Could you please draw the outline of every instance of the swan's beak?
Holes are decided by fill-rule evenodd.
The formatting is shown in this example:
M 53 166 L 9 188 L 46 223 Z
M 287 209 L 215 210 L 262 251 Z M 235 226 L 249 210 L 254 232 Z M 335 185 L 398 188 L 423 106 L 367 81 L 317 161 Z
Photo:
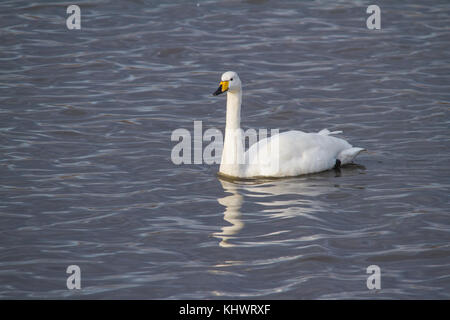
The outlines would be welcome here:
M 212 94 L 215 96 L 216 96 L 227 91 L 228 89 L 229 81 L 221 81 L 219 86 L 217 90 Z

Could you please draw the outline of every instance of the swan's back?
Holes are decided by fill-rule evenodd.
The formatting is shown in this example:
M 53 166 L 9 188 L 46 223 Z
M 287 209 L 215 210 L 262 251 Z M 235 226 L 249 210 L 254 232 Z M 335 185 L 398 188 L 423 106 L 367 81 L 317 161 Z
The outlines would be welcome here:
M 307 133 L 300 131 L 288 131 L 262 140 L 252 145 L 246 153 L 245 156 L 248 166 L 246 170 L 245 175 L 249 177 L 254 176 L 270 176 L 274 177 L 293 176 L 328 170 L 334 167 L 339 156 L 343 151 L 352 149 L 352 147 L 347 141 L 329 135 L 328 129 L 326 132 L 316 133 Z

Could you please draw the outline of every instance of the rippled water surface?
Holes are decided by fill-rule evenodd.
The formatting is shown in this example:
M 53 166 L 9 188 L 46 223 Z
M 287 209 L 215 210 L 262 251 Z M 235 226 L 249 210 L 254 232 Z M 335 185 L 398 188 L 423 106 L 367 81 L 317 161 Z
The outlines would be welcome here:
M 0 12 L 0 298 L 177 299 L 251 298 L 256 299 L 371 299 L 450 298 L 449 135 L 450 77 L 450 5 L 448 1 L 377 1 L 381 9 L 381 30 L 366 29 L 368 1 L 175 1 L 77 1 L 81 9 L 81 30 L 66 29 L 66 7 L 72 3 L 17 1 L 1 1 Z M 213 127 L 223 130 L 225 123 L 225 96 L 212 97 L 223 71 L 237 70 L 244 84 L 242 128 L 277 128 L 282 132 L 293 128 L 313 133 L 325 128 L 344 131 L 343 137 L 353 145 L 368 148 L 354 164 L 335 171 L 287 179 L 259 181 L 228 181 L 217 177 L 218 165 L 196 164 L 174 165 L 171 160 L 171 132 L 182 127 L 193 133 L 195 121 L 202 121 L 203 131 Z M 377 264 L 381 270 L 381 289 L 372 291 L 366 287 L 366 267 Z M 81 290 L 68 290 L 66 268 L 73 263 L 81 268 Z

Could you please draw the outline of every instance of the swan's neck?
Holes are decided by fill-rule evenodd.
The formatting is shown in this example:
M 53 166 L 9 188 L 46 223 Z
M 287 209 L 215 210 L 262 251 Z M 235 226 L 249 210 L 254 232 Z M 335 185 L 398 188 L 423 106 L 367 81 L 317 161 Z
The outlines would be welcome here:
M 240 128 L 240 118 L 242 95 L 242 90 L 235 92 L 227 92 L 227 101 L 226 120 L 225 137 L 220 168 L 220 172 L 232 176 L 241 177 L 244 165 L 244 150 L 242 140 L 242 131 Z
M 227 97 L 226 120 L 226 130 L 230 129 L 234 130 L 240 128 L 240 115 L 241 109 L 242 91 L 237 91 L 239 92 L 227 92 Z

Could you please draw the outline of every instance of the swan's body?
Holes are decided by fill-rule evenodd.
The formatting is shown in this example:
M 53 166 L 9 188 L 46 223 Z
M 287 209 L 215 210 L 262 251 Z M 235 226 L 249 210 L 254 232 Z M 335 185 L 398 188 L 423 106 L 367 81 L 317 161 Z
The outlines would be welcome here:
M 219 172 L 228 176 L 241 178 L 262 177 L 286 177 L 319 172 L 331 169 L 337 165 L 350 163 L 364 149 L 353 147 L 345 140 L 331 136 L 339 132 L 331 132 L 325 129 L 317 133 L 307 133 L 300 131 L 287 131 L 261 140 L 255 143 L 245 152 L 243 148 L 243 133 L 240 127 L 240 117 L 242 94 L 241 81 L 235 72 L 230 71 L 223 74 L 221 83 L 214 96 L 227 91 L 226 127 L 224 144 Z

